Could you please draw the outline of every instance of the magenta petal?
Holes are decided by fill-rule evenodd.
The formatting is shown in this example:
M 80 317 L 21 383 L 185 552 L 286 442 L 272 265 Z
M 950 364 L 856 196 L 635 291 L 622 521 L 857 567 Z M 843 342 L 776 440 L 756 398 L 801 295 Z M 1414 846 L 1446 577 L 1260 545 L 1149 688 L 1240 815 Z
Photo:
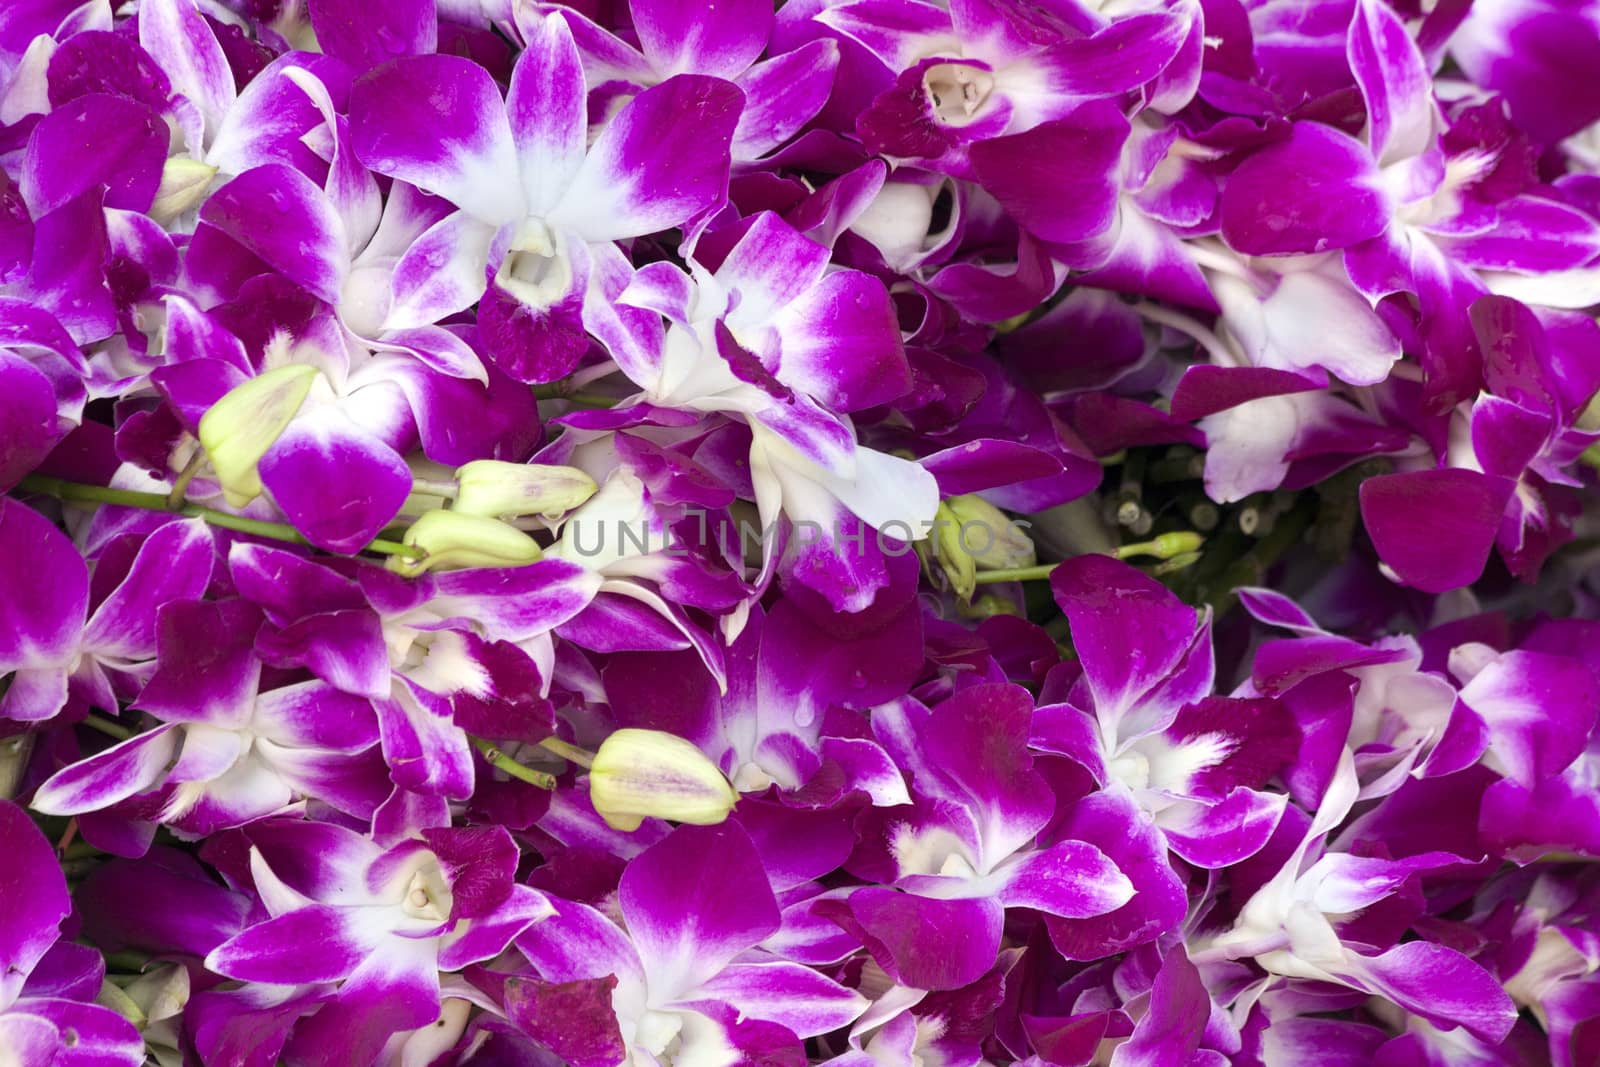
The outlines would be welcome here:
M 399 511 L 412 489 L 412 475 L 404 462 L 390 448 L 361 429 L 337 409 L 329 407 L 296 419 L 259 464 L 262 483 L 284 514 L 312 544 L 332 552 L 355 553 L 365 546 Z M 337 510 L 330 508 L 329 501 L 337 501 Z
M 764 51 L 774 19 L 773 6 L 764 0 L 727 0 L 712 7 L 694 0 L 632 0 L 629 6 L 643 52 L 660 74 L 695 73 L 730 79 L 743 72 Z
M 26 1067 L 36 1064 L 49 1065 L 56 1063 L 61 1044 L 61 1036 L 57 1027 L 45 1018 L 19 1012 L 8 1012 L 0 1016 L 0 1046 L 16 1057 L 15 1062 Z
M 782 339 L 780 375 L 783 381 L 838 411 L 849 412 L 891 402 L 911 389 L 912 379 L 889 295 L 881 281 L 865 273 L 839 270 L 827 276 L 787 308 L 777 323 Z
M 619 892 L 620 907 L 652 988 L 666 995 L 690 991 L 713 976 L 739 954 L 779 928 L 780 914 L 758 852 L 743 828 L 732 822 L 710 827 L 683 826 L 633 859 L 622 877 Z M 696 857 L 695 862 L 684 862 L 684 856 Z
M 1108 232 L 1114 220 L 1119 192 L 1114 176 L 1131 126 L 1113 105 L 1099 101 L 1084 106 L 1069 117 L 1042 124 L 1026 132 L 975 143 L 970 154 L 982 184 L 1023 228 L 1048 242 L 1081 242 Z
M 777 1022 L 801 1038 L 817 1036 L 847 1025 L 857 1017 L 866 1006 L 864 998 L 807 966 L 788 962 L 732 964 L 695 992 L 694 996 L 708 995 L 732 1006 L 744 1017 Z
M 272 163 L 242 173 L 209 197 L 200 209 L 200 219 L 222 231 L 260 259 L 325 302 L 337 303 L 349 262 L 345 227 L 331 201 L 315 183 L 290 167 Z
M 1282 817 L 1287 799 L 1284 795 L 1237 788 L 1219 802 L 1181 801 L 1161 813 L 1159 821 L 1171 850 L 1190 864 L 1207 869 L 1218 869 L 1230 866 L 1260 851 L 1271 837 Z
M 626 1049 L 612 1005 L 613 991 L 618 983 L 616 975 L 553 983 L 533 979 L 513 978 L 506 981 L 503 1002 L 507 1016 L 517 1027 L 547 1047 L 571 1067 L 614 1067 L 626 1059 Z
M 582 162 L 586 147 L 585 81 L 580 56 L 567 22 L 559 13 L 543 17 L 528 36 L 527 46 L 513 70 L 506 104 L 511 130 L 521 164 L 522 181 L 530 212 L 543 216 L 560 201 Z
M 64 665 L 76 649 L 87 608 L 89 585 L 87 568 L 73 543 L 48 520 L 19 501 L 0 498 L 0 588 L 6 591 L 0 598 L 0 673 L 30 666 Z
M 1066 841 L 1036 852 L 1026 854 L 1015 864 L 1006 868 L 1007 883 L 998 896 L 1006 907 L 1027 907 L 1052 915 L 1070 918 L 1086 918 L 1109 913 L 1127 903 L 1135 893 L 1134 886 L 1098 848 L 1080 841 Z
M 206 958 L 207 969 L 242 981 L 282 984 L 337 981 L 353 973 L 371 951 L 368 932 L 361 929 L 358 910 L 317 904 L 300 908 L 250 927 L 213 950 Z M 315 952 L 304 951 L 314 944 Z
M 1361 512 L 1367 530 L 1381 558 L 1407 584 L 1433 594 L 1471 584 L 1482 572 L 1515 485 L 1511 479 L 1455 468 L 1377 476 L 1362 483 L 1360 493 Z
M 679 75 L 636 96 L 605 126 L 551 218 L 591 241 L 617 240 L 677 227 L 716 207 L 725 196 L 730 165 L 730 145 L 744 96 L 731 82 L 695 75 Z
M 64 768 L 38 788 L 31 805 L 41 812 L 66 815 L 97 811 L 148 789 L 160 781 L 178 749 L 180 734 L 173 725 L 163 725 Z
M 0 395 L 7 397 L 7 402 L 0 410 L 0 491 L 8 491 L 24 477 L 38 467 L 63 435 L 63 430 L 59 425 L 57 397 L 50 380 L 27 361 L 9 352 L 0 352 Z
M 309 0 L 309 16 L 321 51 L 344 61 L 360 72 L 398 56 L 434 53 L 438 42 L 438 20 L 434 0 L 389 0 L 378 7 L 358 0 Z
M 1348 38 L 1347 52 L 1352 70 L 1367 105 L 1371 151 L 1381 164 L 1414 158 L 1433 146 L 1435 115 L 1430 70 L 1414 39 L 1397 14 L 1385 4 L 1363 0 L 1357 3 Z
M 180 601 L 167 604 L 158 612 L 156 631 L 157 668 L 139 696 L 138 706 L 168 721 L 212 721 L 221 726 L 240 726 L 251 716 L 262 666 L 252 650 L 260 615 L 258 609 L 245 601 L 234 599 L 216 602 Z
M 1164 683 L 1182 664 L 1195 639 L 1200 617 L 1163 586 L 1127 564 L 1101 555 L 1082 555 L 1062 563 L 1051 573 L 1051 590 L 1070 621 L 1072 638 L 1102 722 L 1133 708 L 1141 696 Z M 1171 711 L 1202 694 L 1189 693 L 1175 703 Z
M 196 599 L 203 595 L 212 578 L 215 551 L 211 528 L 200 519 L 167 523 L 151 534 L 142 545 L 126 577 L 96 609 L 84 632 L 84 645 L 100 656 L 127 659 L 148 658 L 156 652 L 157 611 L 169 601 Z
M 9 904 L 0 911 L 0 1004 L 12 1003 L 29 973 L 59 937 L 59 923 L 72 911 L 65 880 L 50 844 L 21 809 L 8 801 L 0 801 L 0 837 L 7 860 L 0 868 L 0 888 Z
M 995 965 L 1005 913 L 999 902 L 989 898 L 938 900 L 873 885 L 850 894 L 849 910 L 876 962 L 900 984 L 922 989 L 956 989 L 974 982 Z
M 148 209 L 161 180 L 161 169 L 167 155 L 168 130 L 158 114 L 148 106 L 123 97 L 95 94 L 74 100 L 49 114 L 36 126 L 25 153 L 19 184 L 24 199 L 35 218 L 44 216 L 104 183 L 106 187 L 104 207 L 136 211 Z
M 1382 233 L 1389 223 L 1391 211 L 1378 187 L 1379 178 L 1368 149 L 1353 138 L 1330 127 L 1308 122 L 1295 123 L 1288 139 L 1252 154 L 1229 176 L 1223 187 L 1220 210 L 1223 237 L 1234 250 L 1251 255 L 1313 253 L 1345 248 Z
M 445 198 L 486 223 L 497 225 L 519 219 L 526 208 L 512 176 L 517 173 L 516 154 L 503 100 L 488 72 L 468 59 L 449 55 L 410 56 L 380 66 L 356 82 L 351 91 L 350 108 L 353 141 L 358 158 L 369 168 Z
M 1561 773 L 1582 753 L 1594 726 L 1600 697 L 1590 668 L 1574 659 L 1515 649 L 1490 662 L 1461 690 L 1460 699 L 1483 719 L 1490 731 L 1490 766 L 1503 770 L 1507 777 L 1530 789 L 1541 780 Z
M 1356 977 L 1366 979 L 1379 993 L 1444 1028 L 1460 1025 L 1481 1038 L 1496 1043 L 1504 1038 L 1516 1020 L 1517 1009 L 1498 981 L 1481 966 L 1454 949 L 1428 941 L 1414 941 L 1399 945 L 1375 957 L 1360 957 Z
M 70 1067 L 139 1067 L 146 1062 L 144 1040 L 133 1024 L 113 1010 L 94 1004 L 56 997 L 38 998 L 27 997 L 11 1009 L 51 1023 L 60 1036 L 61 1045 L 55 1057 L 33 1062 Z M 24 1067 L 33 1067 L 28 1060 L 20 1060 Z

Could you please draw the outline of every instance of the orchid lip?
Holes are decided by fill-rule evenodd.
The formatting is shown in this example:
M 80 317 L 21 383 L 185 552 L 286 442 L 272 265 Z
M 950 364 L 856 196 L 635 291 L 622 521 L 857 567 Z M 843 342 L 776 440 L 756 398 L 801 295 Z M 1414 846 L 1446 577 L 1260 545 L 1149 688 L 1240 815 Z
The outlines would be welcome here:
M 972 64 L 957 62 L 941 62 L 928 67 L 924 74 L 924 89 L 937 117 L 946 125 L 954 127 L 965 126 L 974 121 L 994 90 L 995 78 L 992 73 Z

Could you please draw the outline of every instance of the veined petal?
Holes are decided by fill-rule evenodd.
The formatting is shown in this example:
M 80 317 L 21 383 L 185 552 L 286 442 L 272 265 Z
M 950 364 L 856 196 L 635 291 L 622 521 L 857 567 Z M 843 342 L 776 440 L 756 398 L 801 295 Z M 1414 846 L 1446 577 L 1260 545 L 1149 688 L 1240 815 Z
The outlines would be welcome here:
M 126 577 L 96 609 L 83 634 L 84 646 L 99 657 L 126 660 L 152 657 L 156 650 L 157 610 L 169 601 L 196 599 L 202 596 L 211 581 L 215 550 L 211 530 L 201 519 L 167 523 L 147 537 Z
M 580 56 L 566 19 L 558 11 L 547 14 L 527 38 L 526 47 L 513 70 L 506 104 L 511 130 L 521 164 L 521 178 L 530 214 L 547 216 L 566 192 L 582 164 L 586 147 L 585 81 Z
M 395 266 L 391 282 L 393 298 L 383 325 L 385 330 L 404 330 L 429 326 L 474 304 L 487 289 L 487 266 L 496 228 L 464 210 L 453 213 L 433 224 L 408 247 Z
M 781 917 L 759 855 L 745 830 L 734 822 L 711 826 L 683 826 L 633 859 L 621 878 L 619 902 L 654 995 L 675 1000 L 719 973 L 732 959 L 778 929 Z M 684 856 L 696 857 L 695 862 L 684 862 Z
M 910 391 L 912 380 L 893 306 L 882 282 L 866 273 L 846 270 L 829 274 L 786 308 L 776 322 L 781 339 L 780 379 L 838 411 L 852 412 L 892 401 Z
M 1374 0 L 1360 0 L 1355 6 L 1346 47 L 1351 70 L 1366 102 L 1369 122 L 1368 137 L 1371 152 L 1380 166 L 1419 156 L 1433 146 L 1437 120 L 1429 68 L 1409 31 L 1390 7 Z
M 1119 192 L 1115 176 L 1131 125 L 1110 102 L 1093 101 L 1068 116 L 1020 133 L 979 142 L 971 146 L 971 157 L 981 183 L 1024 229 L 1049 242 L 1080 242 L 1109 232 L 1115 219 Z
M 1337 129 L 1310 122 L 1296 122 L 1288 139 L 1260 150 L 1248 157 L 1224 182 L 1220 205 L 1221 232 L 1230 248 L 1249 255 L 1274 255 L 1321 252 L 1345 248 L 1382 233 L 1390 221 L 1390 209 L 1379 187 L 1379 176 L 1368 148 Z
M 931 55 L 962 55 L 962 42 L 956 34 L 949 11 L 937 5 L 916 0 L 857 0 L 840 6 L 826 7 L 815 16 L 817 21 L 853 39 L 875 55 L 892 72 L 898 72 Z
M 391 0 L 376 7 L 359 0 L 310 0 L 308 14 L 321 51 L 346 62 L 359 72 L 401 55 L 433 54 L 438 44 L 438 19 L 435 0 Z
M 0 1003 L 10 1004 L 37 963 L 60 936 L 59 924 L 72 911 L 65 881 L 49 843 L 22 809 L 8 801 L 0 801 L 0 841 L 4 841 L 8 860 L 0 871 L 0 889 L 7 893 L 8 906 L 0 912 Z
M 160 781 L 177 751 L 180 736 L 175 726 L 167 724 L 141 734 L 61 770 L 39 787 L 31 803 L 34 809 L 46 814 L 70 815 L 100 810 L 152 787 Z
M 795 963 L 775 961 L 731 965 L 697 989 L 685 995 L 684 999 L 700 999 L 707 997 L 730 1004 L 745 1018 L 761 1019 L 779 1023 L 801 1038 L 813 1037 L 849 1025 L 868 1005 L 867 999 L 808 967 Z
M 1436 593 L 1470 584 L 1481 575 L 1514 487 L 1511 479 L 1452 468 L 1372 477 L 1361 484 L 1360 499 L 1363 520 L 1381 558 L 1410 586 Z
M 24 667 L 66 664 L 78 644 L 89 597 L 89 572 L 75 546 L 54 524 L 24 504 L 12 499 L 0 499 L 0 587 L 7 591 L 0 599 L 0 672 Z
M 1078 841 L 1065 841 L 1043 850 L 1024 854 L 1016 863 L 1004 868 L 1005 882 L 998 895 L 1001 903 L 1008 907 L 1028 907 L 1059 917 L 1084 918 L 1107 914 L 1126 904 L 1135 895 L 1135 887 L 1108 857 L 1093 845 Z
M 352 974 L 372 949 L 370 933 L 362 928 L 357 909 L 314 904 L 251 926 L 214 949 L 206 958 L 206 967 L 214 972 L 244 981 L 289 984 L 338 981 Z M 313 944 L 317 951 L 305 951 Z
M 519 185 L 510 178 L 518 173 L 517 153 L 504 103 L 488 72 L 474 62 L 453 55 L 433 55 L 406 57 L 380 66 L 356 82 L 351 91 L 350 111 L 356 155 L 371 169 L 448 199 L 480 221 L 496 226 L 521 219 L 527 211 Z
M 360 428 L 338 408 L 329 406 L 295 419 L 261 460 L 259 470 L 263 486 L 288 519 L 313 544 L 332 552 L 353 553 L 359 551 L 397 514 L 411 491 L 413 477 L 403 461 L 387 446 Z M 336 510 L 327 506 L 329 499 L 339 501 Z
M 764 0 L 734 0 L 711 7 L 694 0 L 633 0 L 630 9 L 644 54 L 660 74 L 696 73 L 731 79 L 746 70 L 765 49 L 774 20 L 773 7 Z
M 270 164 L 242 173 L 209 197 L 200 209 L 200 219 L 224 232 L 257 257 L 326 303 L 338 303 L 350 262 L 344 223 L 324 191 L 298 171 L 280 164 Z
M 835 41 L 815 40 L 751 67 L 737 78 L 736 83 L 745 94 L 746 100 L 733 140 L 733 159 L 742 161 L 761 157 L 791 138 L 817 114 L 827 101 L 839 61 L 839 50 Z
M 147 210 L 158 188 L 166 154 L 168 133 L 158 114 L 148 106 L 123 97 L 98 93 L 78 98 L 46 115 L 34 128 L 23 158 L 19 185 L 22 196 L 35 218 L 44 216 L 102 184 L 106 186 L 104 206 L 135 211 Z
M 140 5 L 138 25 L 140 45 L 153 57 L 170 79 L 173 90 L 193 103 L 204 117 L 206 131 L 214 135 L 238 96 L 233 74 L 221 45 L 193 0 L 148 0 Z M 202 146 L 191 144 L 191 151 L 197 154 Z
M 678 227 L 720 204 L 726 193 L 730 164 L 730 144 L 743 102 L 743 94 L 729 82 L 697 75 L 679 75 L 636 96 L 605 126 L 550 219 L 593 242 L 610 241 Z
M 1403 1007 L 1446 1028 L 1460 1025 L 1486 1041 L 1500 1042 L 1515 1023 L 1517 1008 L 1492 974 L 1460 952 L 1430 941 L 1413 941 L 1398 945 L 1375 957 L 1352 956 L 1350 971 L 1357 980 Z

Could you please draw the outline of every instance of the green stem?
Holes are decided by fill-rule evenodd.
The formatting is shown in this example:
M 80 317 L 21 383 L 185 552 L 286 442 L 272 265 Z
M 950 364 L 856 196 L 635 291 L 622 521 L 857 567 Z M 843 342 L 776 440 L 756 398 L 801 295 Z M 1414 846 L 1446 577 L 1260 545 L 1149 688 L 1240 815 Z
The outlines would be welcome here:
M 18 490 L 44 494 L 64 501 L 120 506 L 167 512 L 201 519 L 212 525 L 273 540 L 298 544 L 309 544 L 297 530 L 286 524 L 253 519 L 194 504 L 185 504 L 174 509 L 166 495 L 162 494 L 82 484 L 36 474 L 25 477 L 18 485 Z M 395 541 L 373 540 L 362 550 L 414 558 L 421 554 L 419 550 Z
M 1031 567 L 1002 569 L 977 572 L 974 579 L 976 584 L 989 584 L 1016 581 L 1027 581 L 1047 579 L 1058 564 L 1045 564 Z
M 594 754 L 560 739 L 555 737 L 547 737 L 540 742 L 540 746 L 550 752 L 587 769 L 592 767 Z
M 166 507 L 170 510 L 179 510 L 186 504 L 186 490 L 206 463 L 206 453 L 202 450 L 198 450 L 179 475 L 166 499 Z
M 556 780 L 553 775 L 531 769 L 517 762 L 490 742 L 481 738 L 471 737 L 471 743 L 491 765 L 517 779 L 540 788 L 552 790 L 556 787 Z
M 120 741 L 129 739 L 134 735 L 134 731 L 123 725 L 98 715 L 91 713 L 83 720 L 83 724 Z

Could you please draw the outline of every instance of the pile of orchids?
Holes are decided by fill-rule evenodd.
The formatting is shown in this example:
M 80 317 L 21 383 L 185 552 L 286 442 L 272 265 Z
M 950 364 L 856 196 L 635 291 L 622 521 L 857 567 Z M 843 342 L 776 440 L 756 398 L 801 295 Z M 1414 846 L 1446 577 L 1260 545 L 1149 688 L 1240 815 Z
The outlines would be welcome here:
M 1600 0 L 406 0 L 8 0 L 0 5 L 0 1064 L 4 1067 L 1227 1067 L 1589 1067 L 1600 1062 L 1600 100 Z

